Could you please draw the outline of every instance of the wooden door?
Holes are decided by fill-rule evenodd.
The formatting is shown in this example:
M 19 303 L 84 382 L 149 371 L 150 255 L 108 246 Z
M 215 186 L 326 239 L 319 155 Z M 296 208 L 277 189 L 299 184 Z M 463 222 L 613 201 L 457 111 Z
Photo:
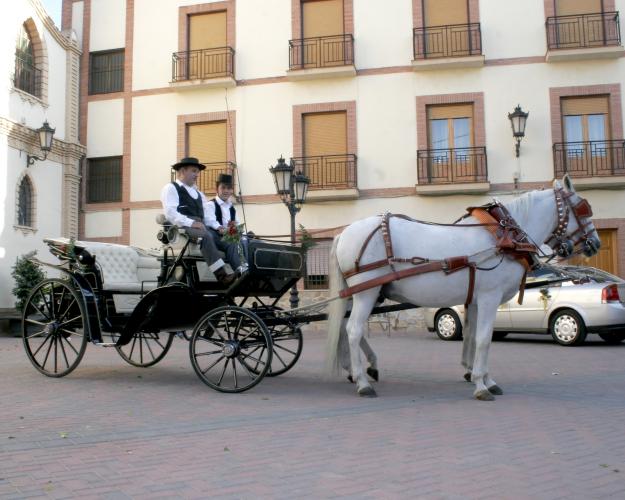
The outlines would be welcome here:
M 343 65 L 345 60 L 345 44 L 343 36 L 344 32 L 343 0 L 310 0 L 302 3 L 302 29 L 304 41 L 302 41 L 302 59 L 305 66 L 314 67 L 323 67 Z
M 198 158 L 201 163 L 206 164 L 207 169 L 201 172 L 198 182 L 199 189 L 207 194 L 211 194 L 215 193 L 215 182 L 219 173 L 224 173 L 228 172 L 227 163 L 227 130 L 226 121 L 219 121 L 196 124 L 187 125 L 187 155 Z
M 604 270 L 612 274 L 619 275 L 617 253 L 618 255 L 617 238 L 617 229 L 599 229 L 598 232 L 601 242 L 601 247 L 596 255 L 592 257 L 577 256 L 569 260 L 569 264 L 576 265 L 589 266 Z
M 332 188 L 347 187 L 348 181 L 348 163 L 346 158 L 347 150 L 347 113 L 342 111 L 327 113 L 315 113 L 303 115 L 303 151 L 306 158 L 306 173 L 311 181 L 311 187 L 323 188 L 334 187 Z
M 189 49 L 188 60 L 190 79 L 199 78 L 205 78 L 226 73 L 228 69 L 228 54 L 225 48 L 227 46 L 226 11 L 220 11 L 207 14 L 190 15 L 188 19 L 189 24 L 188 31 L 189 36 L 188 45 Z
M 466 26 L 469 22 L 468 0 L 425 0 L 424 7 L 424 19 L 426 30 L 425 46 L 427 55 L 431 57 L 449 57 L 465 55 L 470 52 L 469 39 L 469 32 Z

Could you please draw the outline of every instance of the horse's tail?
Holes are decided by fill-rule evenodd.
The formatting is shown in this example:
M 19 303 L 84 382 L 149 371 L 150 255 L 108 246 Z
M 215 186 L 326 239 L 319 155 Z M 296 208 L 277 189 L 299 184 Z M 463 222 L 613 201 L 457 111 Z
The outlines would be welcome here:
M 341 325 L 347 309 L 347 303 L 346 299 L 337 299 L 330 303 L 328 311 L 328 330 L 326 352 L 326 365 L 327 371 L 331 374 L 338 374 L 340 370 L 340 361 L 338 355 L 339 339 L 341 332 Z M 329 263 L 329 274 L 330 298 L 338 296 L 340 291 L 346 287 L 346 282 L 340 270 L 336 251 L 340 236 L 339 234 L 334 239 L 330 254 Z

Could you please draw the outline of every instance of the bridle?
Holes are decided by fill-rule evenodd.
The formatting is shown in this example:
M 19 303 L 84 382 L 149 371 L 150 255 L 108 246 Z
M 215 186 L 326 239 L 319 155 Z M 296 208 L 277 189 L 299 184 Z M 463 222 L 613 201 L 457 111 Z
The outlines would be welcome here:
M 597 253 L 600 246 L 600 240 L 596 237 L 591 235 L 591 231 L 587 231 L 590 226 L 594 227 L 590 219 L 593 214 L 592 209 L 587 199 L 581 198 L 574 206 L 571 200 L 575 192 L 567 192 L 562 187 L 554 188 L 554 193 L 556 204 L 556 209 L 558 220 L 556 227 L 546 242 L 556 253 L 560 258 L 567 258 L 577 253 L 582 253 L 589 257 Z M 570 212 L 575 217 L 578 227 L 576 231 L 569 235 L 566 233 L 568 227 Z

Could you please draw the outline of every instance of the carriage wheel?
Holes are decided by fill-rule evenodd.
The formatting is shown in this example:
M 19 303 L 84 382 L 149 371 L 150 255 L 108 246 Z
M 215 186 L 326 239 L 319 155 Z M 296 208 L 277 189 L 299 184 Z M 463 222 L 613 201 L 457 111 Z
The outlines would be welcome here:
M 231 393 L 242 392 L 255 386 L 265 375 L 271 367 L 272 357 L 272 340 L 265 324 L 257 315 L 246 309 L 234 306 L 225 306 L 214 309 L 202 317 L 194 328 L 189 346 L 191 363 L 196 373 L 205 384 L 218 391 Z
M 67 375 L 77 367 L 84 355 L 87 344 L 87 336 L 85 330 L 86 316 L 83 301 L 79 292 L 75 290 L 71 282 L 58 279 L 47 279 L 35 286 L 25 304 L 22 323 L 22 337 L 27 356 L 35 368 L 44 375 L 51 377 L 61 377 Z
M 272 361 L 267 376 L 277 376 L 286 372 L 292 368 L 298 360 L 301 354 L 303 347 L 303 337 L 301 329 L 298 327 L 294 328 L 286 325 L 280 325 L 272 328 L 271 335 L 273 346 L 273 350 Z
M 156 364 L 163 359 L 171 347 L 175 333 L 164 332 L 158 333 L 140 332 L 135 334 L 130 342 L 123 346 L 116 346 L 117 352 L 125 361 L 134 366 L 141 367 L 148 367 Z

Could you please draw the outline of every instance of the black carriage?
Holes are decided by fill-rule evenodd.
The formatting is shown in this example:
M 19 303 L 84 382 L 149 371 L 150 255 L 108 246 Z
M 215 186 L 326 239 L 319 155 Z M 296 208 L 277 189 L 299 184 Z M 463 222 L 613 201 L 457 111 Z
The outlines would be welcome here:
M 192 366 L 201 380 L 212 388 L 222 392 L 242 392 L 254 386 L 266 375 L 279 375 L 289 370 L 300 357 L 303 342 L 302 333 L 294 318 L 280 313 L 278 301 L 302 275 L 305 264 L 304 251 L 300 247 L 253 239 L 244 244 L 249 270 L 226 288 L 219 284 L 202 258 L 197 242 L 190 239 L 184 232 L 162 220 L 163 228 L 158 234 L 163 246 L 156 252 L 129 246 L 106 243 L 72 241 L 62 238 L 44 240 L 61 264 L 41 263 L 59 270 L 61 277 L 46 279 L 34 288 L 24 307 L 22 326 L 23 341 L 27 355 L 37 370 L 50 377 L 62 377 L 73 371 L 82 359 L 88 343 L 114 348 L 125 361 L 135 366 L 146 367 L 154 365 L 165 357 L 176 336 L 189 340 L 189 353 Z

